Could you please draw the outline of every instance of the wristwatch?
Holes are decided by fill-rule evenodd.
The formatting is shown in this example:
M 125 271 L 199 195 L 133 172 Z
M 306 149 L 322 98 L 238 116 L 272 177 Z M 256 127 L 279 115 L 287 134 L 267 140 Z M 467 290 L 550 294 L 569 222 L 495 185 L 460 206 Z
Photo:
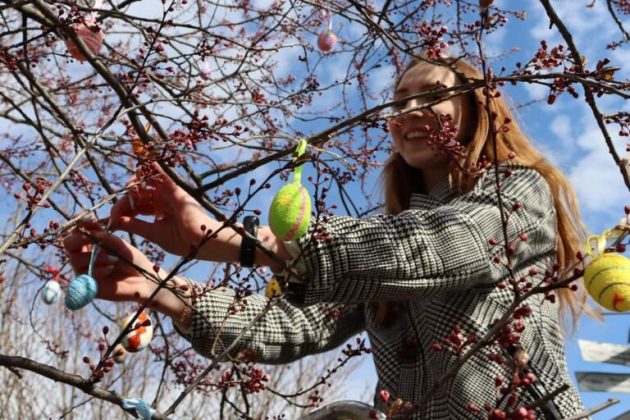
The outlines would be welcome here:
M 255 241 L 247 236 L 243 235 L 242 237 L 240 259 L 241 266 L 246 267 L 254 267 L 255 255 L 256 248 Z M 243 218 L 243 227 L 246 232 L 255 238 L 257 238 L 257 233 L 259 225 L 259 219 L 255 216 L 249 215 Z

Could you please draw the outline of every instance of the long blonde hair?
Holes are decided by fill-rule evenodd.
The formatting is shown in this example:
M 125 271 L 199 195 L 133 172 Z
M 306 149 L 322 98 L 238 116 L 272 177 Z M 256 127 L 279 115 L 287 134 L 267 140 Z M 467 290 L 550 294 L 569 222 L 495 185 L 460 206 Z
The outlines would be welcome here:
M 512 152 L 516 154 L 514 162 L 534 169 L 542 175 L 549 185 L 553 195 L 557 217 L 557 262 L 569 275 L 578 261 L 577 254 L 587 233 L 580 215 L 577 199 L 574 190 L 564 175 L 547 160 L 541 154 L 530 142 L 515 121 L 509 108 L 502 96 L 492 98 L 489 103 L 490 113 L 496 115 L 495 120 L 499 124 L 509 118 L 509 131 L 497 130 L 496 137 L 496 157 L 494 150 L 491 129 L 491 119 L 485 106 L 486 98 L 480 87 L 467 94 L 475 123 L 474 133 L 465 146 L 465 152 L 459 164 L 466 168 L 475 167 L 484 155 L 491 163 L 496 158 L 500 164 L 511 159 L 507 156 Z M 407 165 L 399 153 L 395 153 L 386 161 L 382 174 L 382 182 L 385 194 L 385 204 L 388 214 L 396 214 L 408 208 L 411 194 L 418 191 L 425 192 L 420 171 Z M 566 288 L 557 289 L 559 309 L 564 328 L 569 325 L 569 319 L 574 330 L 585 304 L 586 294 L 580 280 L 574 283 L 578 288 L 575 292 Z M 444 61 L 466 82 L 483 79 L 483 74 L 461 59 Z M 454 189 L 461 192 L 469 191 L 474 187 L 475 179 L 467 175 L 453 164 L 448 168 Z M 392 305 L 387 303 L 380 303 L 376 311 L 375 320 L 378 324 L 387 318 Z M 396 86 L 406 71 L 422 61 L 413 59 L 399 77 Z

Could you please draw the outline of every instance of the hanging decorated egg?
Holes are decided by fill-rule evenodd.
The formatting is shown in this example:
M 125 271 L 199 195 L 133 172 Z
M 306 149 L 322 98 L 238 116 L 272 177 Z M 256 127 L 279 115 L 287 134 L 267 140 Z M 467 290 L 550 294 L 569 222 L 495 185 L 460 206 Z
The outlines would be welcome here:
M 132 137 L 131 145 L 132 143 L 132 150 L 134 154 L 138 157 L 142 157 L 146 155 L 148 151 L 148 149 L 142 141 L 139 136 L 140 135 L 136 135 Z M 148 135 L 151 128 L 150 122 L 147 122 L 144 126 L 144 130 Z
M 61 294 L 61 288 L 59 282 L 54 280 L 48 280 L 45 285 L 41 292 L 42 299 L 45 303 L 49 305 L 55 303 L 59 298 Z
M 113 356 L 112 357 L 115 362 L 119 364 L 123 363 L 127 352 L 123 346 L 119 342 L 114 348 L 112 352 Z
M 623 312 L 630 311 L 630 259 L 615 252 L 605 252 L 611 249 L 607 244 L 613 240 L 618 239 L 623 233 L 620 229 L 605 230 L 600 236 L 592 236 L 587 239 L 586 251 L 593 258 L 586 267 L 583 278 L 585 287 L 590 296 L 599 304 L 607 309 L 617 312 Z
M 630 311 L 630 259 L 618 253 L 609 252 L 600 255 L 594 258 L 588 265 L 585 270 L 584 279 L 585 286 L 590 296 L 599 304 L 609 310 L 617 312 L 623 312 Z
M 133 353 L 140 351 L 147 347 L 151 341 L 153 336 L 153 328 L 151 319 L 146 311 L 142 311 L 135 321 L 131 329 L 122 339 L 121 344 L 126 351 Z M 135 311 L 125 317 L 121 323 L 121 325 L 124 329 L 130 322 L 135 315 Z
M 270 227 L 275 236 L 285 241 L 293 240 L 305 234 L 309 227 L 311 214 L 311 200 L 308 192 L 300 183 L 290 183 L 281 188 L 275 195 L 270 207 L 269 214 Z
M 98 286 L 97 283 L 93 277 L 87 274 L 83 274 L 73 279 L 66 290 L 65 303 L 66 307 L 71 310 L 77 310 L 92 302 L 96 295 L 98 290 Z
M 98 54 L 104 42 L 104 32 L 100 29 L 93 30 L 95 22 L 87 22 L 78 25 L 76 28 L 76 34 L 84 43 L 90 52 L 94 55 Z M 67 39 L 66 45 L 71 56 L 76 59 L 82 62 L 86 60 L 86 58 L 75 43 L 71 39 Z
M 199 74 L 202 79 L 207 81 L 211 79 L 211 69 L 210 64 L 204 61 L 200 66 L 199 69 Z
M 337 42 L 337 37 L 334 31 L 328 29 L 321 33 L 318 38 L 317 43 L 319 49 L 323 52 L 328 52 L 334 47 Z
M 282 289 L 278 280 L 275 276 L 270 279 L 265 288 L 265 296 L 268 298 L 272 298 L 281 296 L 282 292 Z
M 276 237 L 284 241 L 288 241 L 296 239 L 305 234 L 309 228 L 311 216 L 311 199 L 308 192 L 301 183 L 302 165 L 294 169 L 294 177 L 293 182 L 282 187 L 275 195 L 270 206 L 269 213 L 269 222 L 270 228 Z M 304 140 L 300 140 L 296 148 L 297 159 L 304 153 L 308 143 Z
M 137 156 L 141 156 L 144 154 L 145 148 L 144 143 L 138 137 L 134 137 L 132 140 L 132 149 L 133 153 Z

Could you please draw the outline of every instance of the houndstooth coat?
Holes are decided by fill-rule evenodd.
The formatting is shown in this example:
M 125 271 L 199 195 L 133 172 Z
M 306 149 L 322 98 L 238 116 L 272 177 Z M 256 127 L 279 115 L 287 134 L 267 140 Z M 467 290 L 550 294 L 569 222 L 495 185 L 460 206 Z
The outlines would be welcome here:
M 437 351 L 431 346 L 450 334 L 456 324 L 464 335 L 474 333 L 481 337 L 494 320 L 502 316 L 514 298 L 510 288 L 497 288 L 497 283 L 507 278 L 507 269 L 494 258 L 504 259 L 504 247 L 489 244 L 491 238 L 503 243 L 503 235 L 492 169 L 470 192 L 455 196 L 445 180 L 427 195 L 413 194 L 409 209 L 397 215 L 381 215 L 364 219 L 332 216 L 322 224 L 328 238 L 313 239 L 310 233 L 295 241 L 300 253 L 296 261 L 304 280 L 290 282 L 288 299 L 278 299 L 241 339 L 231 354 L 245 354 L 262 363 L 286 363 L 304 356 L 336 348 L 358 332 L 367 331 L 379 380 L 377 390 L 388 390 L 392 397 L 412 402 L 419 400 L 456 361 L 456 356 L 449 351 Z M 555 262 L 556 232 L 556 214 L 548 184 L 536 170 L 511 165 L 511 176 L 503 179 L 503 165 L 501 193 L 504 207 L 509 215 L 508 236 L 516 245 L 511 264 L 519 278 L 535 268 L 542 273 Z M 538 410 L 538 418 L 567 418 L 582 410 L 582 403 L 570 380 L 566 364 L 557 306 L 537 295 L 527 301 L 533 310 L 520 337 L 520 344 L 530 357 L 529 367 L 539 380 L 517 394 L 523 405 L 568 384 L 569 389 Z M 413 418 L 449 419 L 480 418 L 467 409 L 469 403 L 494 405 L 500 394 L 495 382 L 497 375 L 509 382 L 511 370 L 488 360 L 489 353 L 507 354 L 510 350 L 495 345 L 483 349 L 465 363 L 458 373 L 433 395 L 424 413 L 414 412 Z M 191 332 L 185 335 L 200 354 L 212 357 L 231 345 L 256 316 L 267 307 L 268 299 L 259 295 L 248 296 L 242 311 L 227 315 L 235 309 L 234 290 L 221 288 L 204 294 L 195 301 Z M 380 323 L 374 323 L 374 302 L 393 302 L 393 317 Z M 382 403 L 375 397 L 375 405 L 386 412 Z M 526 242 L 516 239 L 523 233 L 528 234 Z

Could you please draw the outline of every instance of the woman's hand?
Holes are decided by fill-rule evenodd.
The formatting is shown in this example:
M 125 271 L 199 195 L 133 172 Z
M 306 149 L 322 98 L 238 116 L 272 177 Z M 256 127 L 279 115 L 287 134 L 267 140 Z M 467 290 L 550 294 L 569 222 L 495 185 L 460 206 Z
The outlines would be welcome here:
M 200 205 L 185 191 L 174 183 L 172 179 L 165 174 L 158 164 L 154 163 L 153 168 L 157 175 L 153 178 L 130 188 L 129 192 L 113 206 L 109 220 L 111 229 L 120 230 L 139 235 L 151 242 L 158 244 L 161 248 L 170 253 L 180 256 L 184 256 L 188 254 L 192 246 L 197 245 L 204 235 L 201 226 L 211 227 L 215 221 L 208 216 Z M 136 218 L 140 215 L 155 216 L 155 222 L 149 222 Z M 135 177 L 130 181 L 130 185 L 138 181 Z
M 140 302 L 145 300 L 156 289 L 156 282 L 152 281 L 142 274 L 144 272 L 155 276 L 153 265 L 143 253 L 123 240 L 105 231 L 95 222 L 82 222 L 79 226 L 89 232 L 89 236 L 80 231 L 76 230 L 64 239 L 63 244 L 73 270 L 77 275 L 87 273 L 94 241 L 100 241 L 101 248 L 95 261 L 92 274 L 98 284 L 97 298 L 112 301 L 129 301 Z
M 142 305 L 153 294 L 158 285 L 153 265 L 143 253 L 125 241 L 107 232 L 95 221 L 80 223 L 80 227 L 88 231 L 89 236 L 77 230 L 64 239 L 64 247 L 74 271 L 77 275 L 87 273 L 91 256 L 91 251 L 94 244 L 94 240 L 98 240 L 101 248 L 95 261 L 92 274 L 98 285 L 97 298 L 112 301 L 131 301 Z M 175 277 L 167 283 L 168 287 L 162 287 L 149 306 L 154 309 L 179 321 L 185 329 L 190 325 L 190 315 L 183 321 L 180 316 L 186 306 L 190 306 L 190 300 L 176 296 L 170 289 L 189 285 L 183 280 Z M 166 272 L 160 268 L 157 276 L 162 279 L 166 277 Z
M 165 251 L 180 256 L 187 256 L 192 247 L 200 244 L 206 233 L 200 227 L 205 226 L 208 232 L 213 232 L 214 236 L 200 247 L 194 258 L 219 262 L 238 262 L 240 256 L 241 236 L 228 227 L 207 215 L 202 207 L 185 191 L 174 183 L 155 162 L 152 167 L 157 175 L 152 179 L 134 186 L 135 178 L 130 181 L 130 191 L 113 206 L 109 220 L 110 228 L 137 234 L 161 247 Z M 258 239 L 272 251 L 285 260 L 291 258 L 281 241 L 276 238 L 268 227 L 263 226 L 258 229 Z M 256 251 L 256 264 L 268 266 L 274 270 L 281 270 L 284 266 L 261 251 Z M 155 222 L 149 222 L 136 218 L 140 215 L 151 215 L 155 217 Z

